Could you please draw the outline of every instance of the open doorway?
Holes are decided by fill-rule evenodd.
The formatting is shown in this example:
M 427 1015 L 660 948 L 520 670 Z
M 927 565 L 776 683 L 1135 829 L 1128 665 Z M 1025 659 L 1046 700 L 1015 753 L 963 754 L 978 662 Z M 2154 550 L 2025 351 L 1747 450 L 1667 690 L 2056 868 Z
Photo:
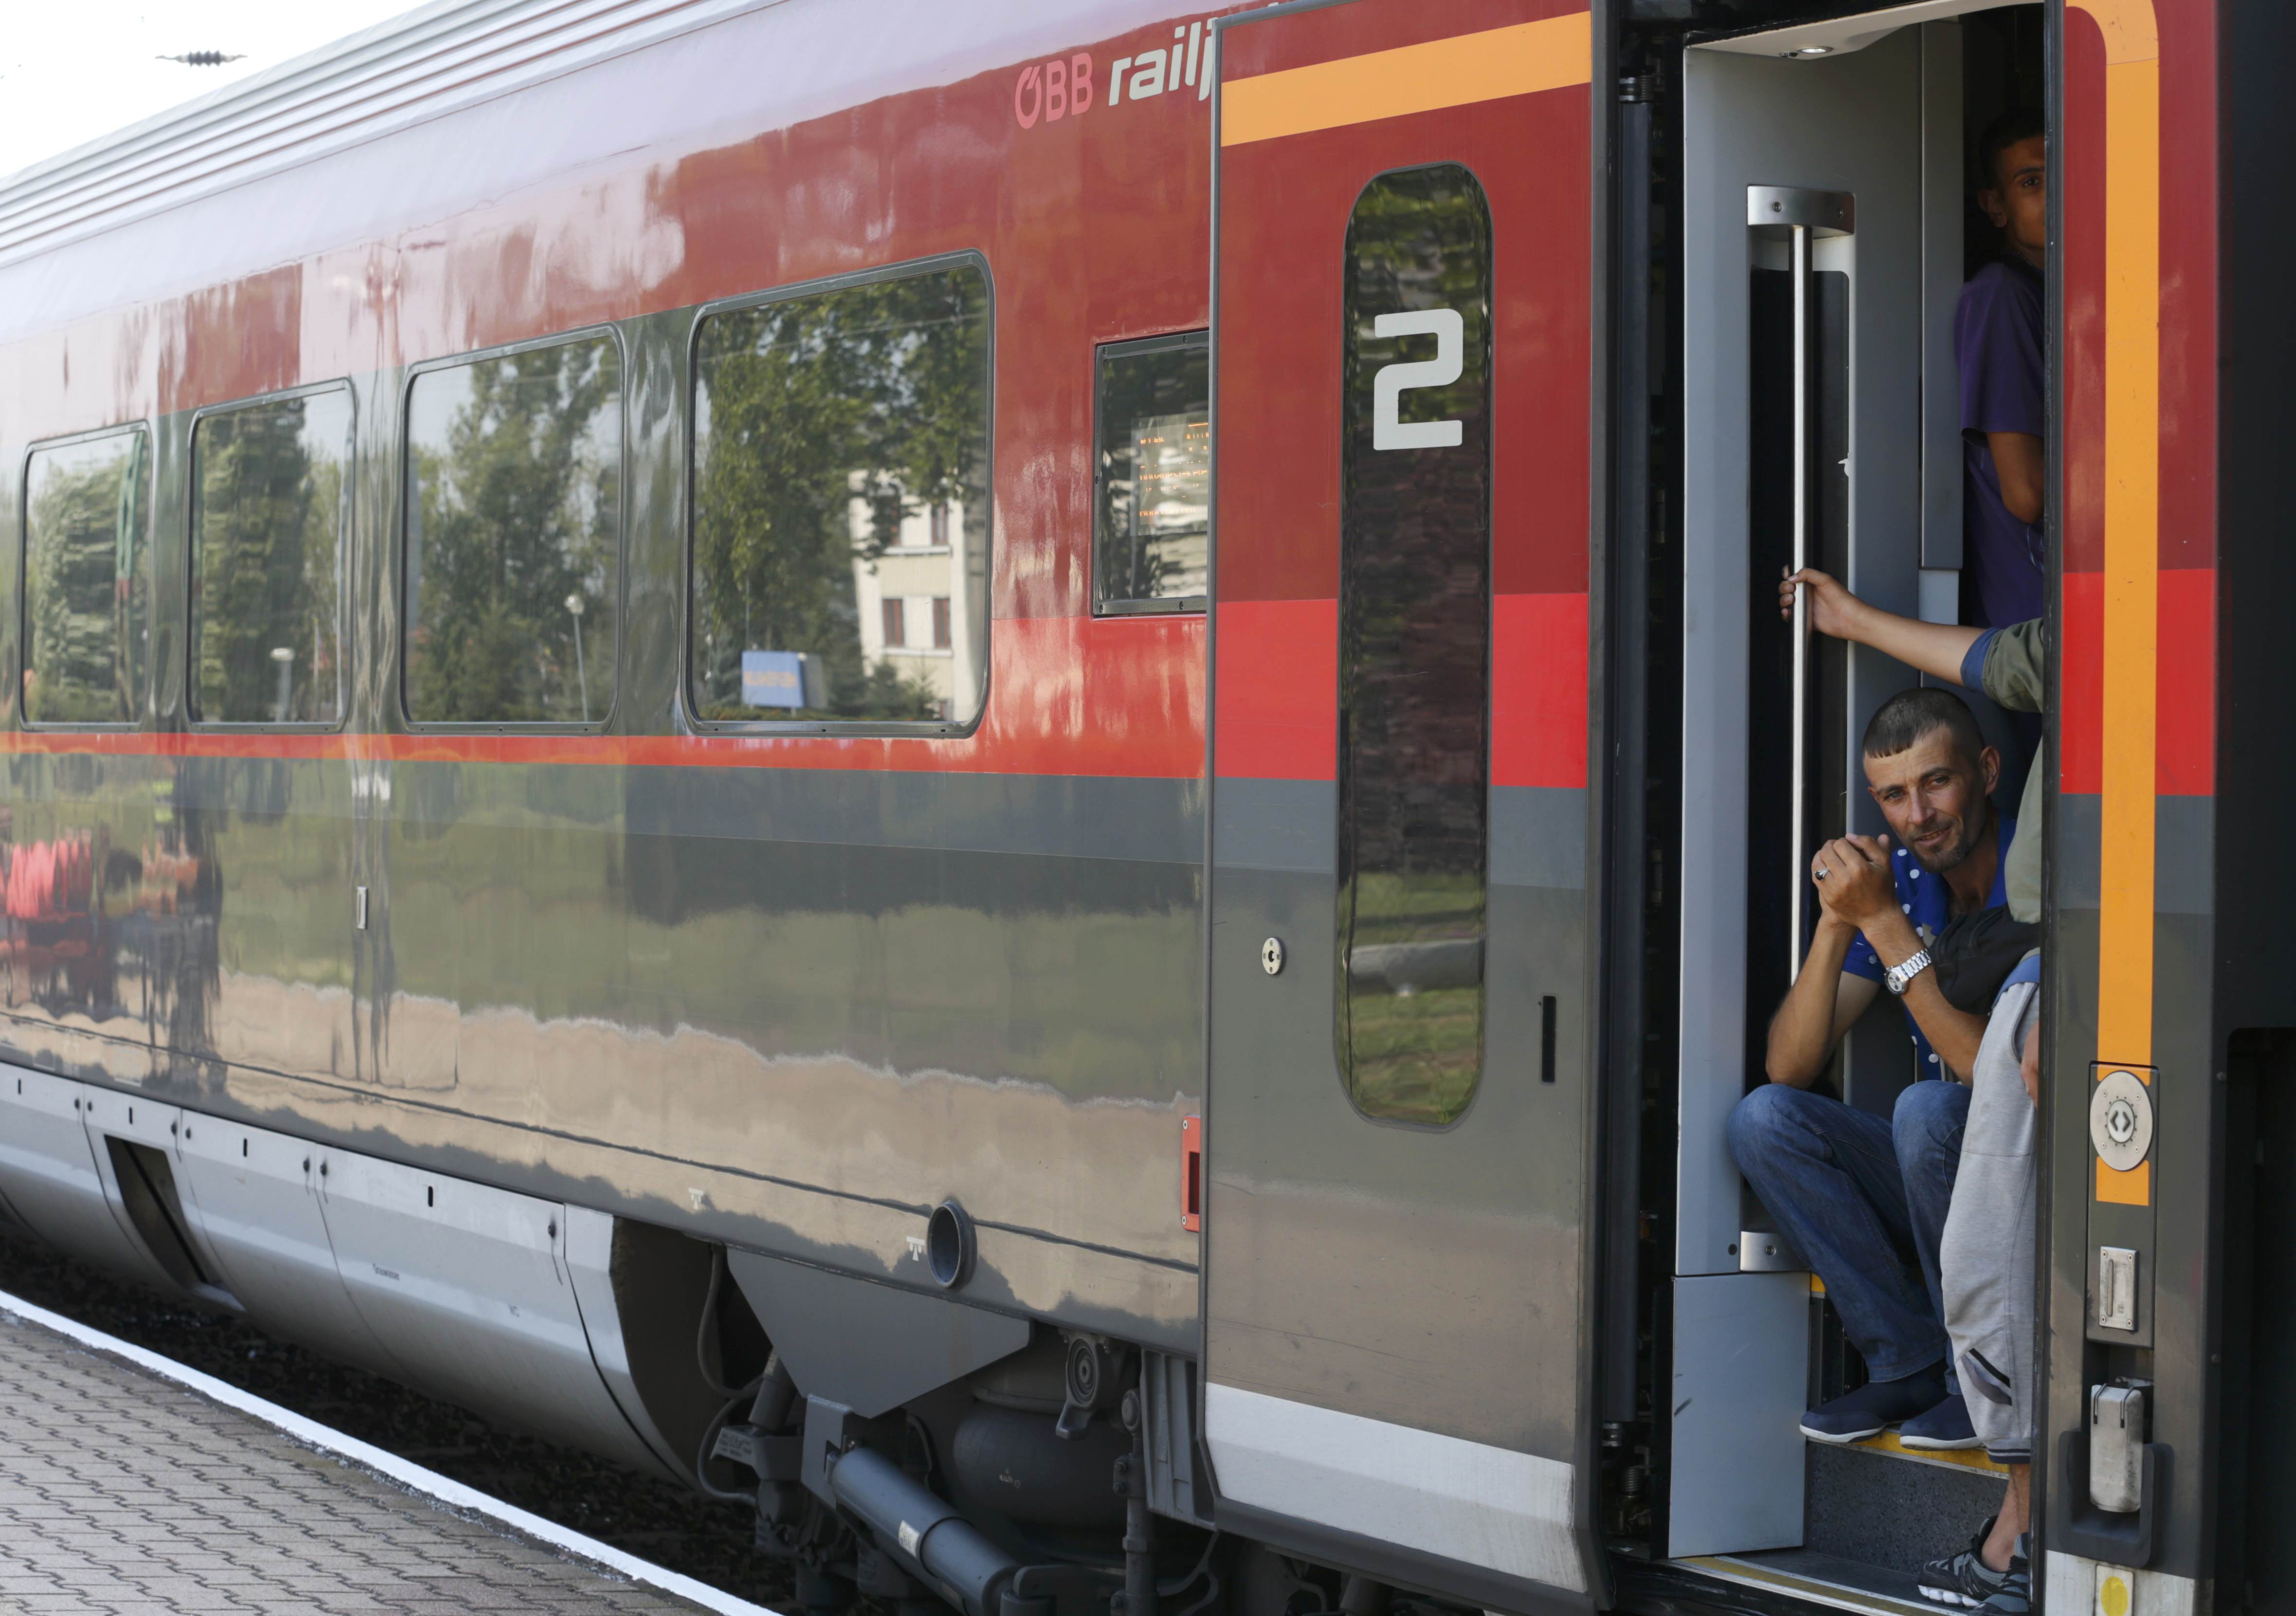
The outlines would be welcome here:
M 1858 1332 L 1732 1155 L 1731 1115 L 1775 1070 L 1770 1021 L 1810 955 L 1817 919 L 1810 859 L 1827 838 L 1890 829 L 1866 785 L 1867 724 L 1921 677 L 1877 652 L 1800 634 L 1779 619 L 1777 581 L 1797 563 L 1829 572 L 1875 607 L 1933 622 L 1974 622 L 1964 378 L 1970 350 L 1964 302 L 2007 274 L 2038 325 L 2044 269 L 1996 224 L 1998 146 L 2044 106 L 2043 8 L 1931 2 L 1685 42 L 1680 51 L 1680 460 L 1683 560 L 1677 1144 L 1671 1209 L 1672 1276 L 1660 1317 L 1667 1376 L 1652 1400 L 1665 1430 L 1652 1551 L 1747 1583 L 1882 1610 L 1921 1604 L 1915 1576 L 1925 1561 L 1960 1547 L 2002 1502 L 2005 1473 L 1977 1448 L 1907 1446 L 1895 1429 L 1841 1444 L 1806 1437 L 1803 1415 L 1866 1379 Z M 1874 1120 L 1884 1144 L 1901 1096 L 1950 1074 L 1892 995 L 1878 993 L 1792 1086 Z M 1978 701 L 1975 723 L 2005 767 L 1986 816 L 2013 816 L 2023 768 L 2038 742 Z M 1903 1265 L 1918 1276 L 1923 1254 L 1892 1228 Z

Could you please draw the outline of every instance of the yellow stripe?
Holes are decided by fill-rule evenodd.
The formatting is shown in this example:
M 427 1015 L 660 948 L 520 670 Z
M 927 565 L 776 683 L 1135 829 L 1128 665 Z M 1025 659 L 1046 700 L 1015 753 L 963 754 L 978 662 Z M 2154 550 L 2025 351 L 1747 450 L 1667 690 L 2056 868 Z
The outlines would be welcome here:
M 2100 1160 L 2095 1164 L 2095 1199 L 2100 1202 L 2141 1206 L 2149 1205 L 2151 1201 L 2151 1161 L 2143 1162 L 2132 1169 L 2122 1170 L 2111 1168 Z
M 2117 1062 L 2151 1064 L 2154 959 L 2158 555 L 2160 105 L 2157 59 L 2108 64 L 2106 77 L 2105 364 L 2103 751 L 2098 1056 Z
M 1221 144 L 1234 145 L 1590 82 L 1591 77 L 1591 13 L 1580 12 L 1260 75 L 1221 85 Z
M 2158 656 L 2161 122 L 2158 24 L 2153 0 L 2068 0 L 2096 21 L 2105 46 L 2104 526 L 2103 656 L 2103 775 L 2097 1054 L 2102 1060 L 2144 1067 L 2152 1062 L 2154 971 L 2157 676 Z M 2150 1199 L 2150 1172 L 2115 1174 L 2098 1164 L 2098 1198 L 2143 1203 Z

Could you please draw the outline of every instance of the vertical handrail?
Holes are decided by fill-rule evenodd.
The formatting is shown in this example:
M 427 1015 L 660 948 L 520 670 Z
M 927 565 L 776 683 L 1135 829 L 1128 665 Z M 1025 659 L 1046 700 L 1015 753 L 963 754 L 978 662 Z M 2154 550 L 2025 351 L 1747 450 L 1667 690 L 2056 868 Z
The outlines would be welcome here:
M 1792 567 L 1796 575 L 1808 567 L 1813 487 L 1810 335 L 1813 230 L 1808 223 L 1795 222 L 1790 226 L 1793 337 L 1793 429 Z M 1807 865 L 1808 678 L 1810 649 L 1806 588 L 1796 587 L 1792 601 L 1792 740 L 1789 871 L 1789 983 L 1797 980 L 1801 961 Z
M 1815 242 L 1820 237 L 1849 235 L 1854 230 L 1854 198 L 1849 193 L 1778 186 L 1748 186 L 1748 226 L 1758 233 L 1788 242 L 1792 287 L 1793 366 L 1792 549 L 1794 572 L 1809 567 L 1816 491 L 1815 396 L 1816 360 L 1812 326 L 1816 313 Z M 1808 791 L 1810 661 L 1809 627 L 1806 590 L 1796 588 L 1792 605 L 1792 654 L 1790 838 L 1789 981 L 1797 979 L 1802 960 L 1804 907 L 1808 899 Z

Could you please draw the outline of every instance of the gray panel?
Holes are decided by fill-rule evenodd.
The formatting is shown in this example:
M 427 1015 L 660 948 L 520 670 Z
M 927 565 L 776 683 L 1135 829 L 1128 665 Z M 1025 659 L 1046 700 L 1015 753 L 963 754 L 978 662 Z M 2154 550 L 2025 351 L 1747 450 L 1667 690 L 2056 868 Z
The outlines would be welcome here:
M 260 1326 L 332 1357 L 402 1381 L 407 1373 L 388 1354 L 353 1308 L 339 1272 L 316 1192 L 318 1152 L 308 1142 L 218 1118 L 196 1117 L 178 1152 L 176 1168 L 185 1210 L 206 1255 L 213 1259 L 222 1282 Z
M 609 1214 L 571 1206 L 564 1208 L 564 1251 L 569 1277 L 595 1366 L 618 1407 L 636 1434 L 660 1461 L 663 1471 L 683 1482 L 688 1479 L 686 1464 L 649 1415 L 635 1379 L 623 1336 L 611 1274 L 615 1219 Z
M 1494 787 L 1490 792 L 1489 857 L 1488 880 L 1493 884 L 1581 890 L 1587 884 L 1587 792 L 1578 788 Z
M 1680 1274 L 1734 1272 L 1742 1184 L 1726 1149 L 1725 1122 L 1747 1086 L 1745 950 L 1773 942 L 1746 936 L 1750 628 L 1771 611 L 1767 585 L 1749 576 L 1750 247 L 1744 213 L 1746 186 L 1775 184 L 1852 193 L 1856 198 L 1857 235 L 1818 242 L 1817 268 L 1851 276 L 1852 335 L 1849 585 L 1869 602 L 1911 616 L 1918 608 L 1918 548 L 1906 517 L 1922 500 L 1920 387 L 1923 310 L 1921 35 L 1910 29 L 1853 53 L 1805 62 L 1697 48 L 1685 52 L 1684 331 L 1685 578 L 1678 1200 L 1673 1263 Z M 1850 658 L 1847 757 L 1857 770 L 1857 735 L 1876 705 L 1914 680 L 1899 665 L 1857 647 Z M 1859 779 L 1841 781 L 1857 829 L 1877 828 Z
M 113 1213 L 82 1116 L 85 1090 L 78 1083 L 17 1067 L 0 1065 L 0 1190 L 20 1218 L 49 1242 L 74 1256 L 144 1283 L 169 1290 L 176 1288 Z
M 1567 1373 L 1525 1377 L 1520 1366 L 1578 1362 L 1584 1303 L 1580 1211 L 1585 1170 L 1584 898 L 1576 892 L 1495 887 L 1489 899 L 1484 1076 L 1465 1116 L 1445 1130 L 1367 1120 L 1347 1099 L 1333 1054 L 1334 902 L 1327 875 L 1222 870 L 1212 945 L 1214 1043 L 1219 1072 L 1209 1096 L 1207 1359 L 1221 1384 L 1570 1463 L 1576 1386 Z M 1539 1081 L 1540 997 L 1558 999 L 1556 1082 Z M 1259 939 L 1283 937 L 1290 953 L 1281 975 L 1268 977 L 1259 964 Z
M 1217 782 L 1211 859 L 1219 867 L 1332 874 L 1336 863 L 1336 784 L 1330 781 L 1291 781 L 1223 777 Z
M 553 1203 L 330 1148 L 320 1152 L 320 1202 L 343 1284 L 360 1316 L 414 1384 L 434 1396 L 644 1469 L 659 1462 L 624 1416 L 598 1374 L 566 1268 L 562 1209 Z
M 1798 1428 L 1807 1392 L 1809 1291 L 1806 1274 L 1786 1273 L 1683 1277 L 1673 1284 L 1673 1384 L 1669 1395 L 1671 1425 L 1667 1554 L 1676 1557 L 1789 1547 L 1801 1544 L 1804 1521 L 1805 1440 Z
M 2154 908 L 2161 915 L 2207 915 L 2212 912 L 2216 872 L 2214 842 L 2215 805 L 2212 797 L 2161 794 L 2155 798 Z M 2055 898 L 2061 907 L 2095 910 L 2101 906 L 2102 797 L 2096 793 L 2059 793 L 2055 845 L 2052 851 L 2056 880 Z
M 728 1251 L 728 1267 L 802 1392 L 872 1418 L 1028 1347 L 1033 1332 L 1028 1320 L 966 1305 L 948 1297 L 883 1284 L 739 1250 Z

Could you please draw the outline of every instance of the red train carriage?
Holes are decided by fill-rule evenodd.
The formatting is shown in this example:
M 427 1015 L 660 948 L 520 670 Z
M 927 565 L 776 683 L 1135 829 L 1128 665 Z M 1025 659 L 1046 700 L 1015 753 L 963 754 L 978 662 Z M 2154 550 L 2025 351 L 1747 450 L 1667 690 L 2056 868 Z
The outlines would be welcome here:
M 2285 1302 L 2290 1008 L 2276 934 L 2282 582 L 2266 389 L 2287 345 L 2276 289 L 2288 22 L 2256 0 L 1796 4 L 1791 0 L 1328 0 L 1175 17 L 1144 7 L 497 1 L 430 7 L 0 185 L 0 735 L 7 783 L 0 1195 L 13 1219 L 70 1251 L 502 1417 L 758 1504 L 760 1550 L 795 1560 L 802 1604 L 939 1596 L 978 1616 L 1452 1607 L 1904 1611 L 1921 1565 L 2001 1505 L 2001 1468 L 1976 1453 L 1806 1442 L 1800 1410 L 1863 1375 L 1831 1304 L 1731 1160 L 1725 1122 L 1763 1074 L 1759 1033 L 1808 934 L 1801 867 L 1816 838 L 1873 830 L 1856 737 L 1914 670 L 1778 624 L 1773 579 L 1789 553 L 1906 619 L 1953 624 L 1965 559 L 1952 309 L 1990 237 L 1967 201 L 1979 130 L 2021 100 L 2047 107 L 2049 443 L 2041 1380 L 2033 1584 L 2050 1608 L 2142 1616 L 2286 1603 Z M 1829 1070 L 1843 1103 L 1884 1116 L 1917 1073 L 1892 1008 L 1857 1022 Z M 2091 1428 L 2096 1388 L 2136 1421 Z

